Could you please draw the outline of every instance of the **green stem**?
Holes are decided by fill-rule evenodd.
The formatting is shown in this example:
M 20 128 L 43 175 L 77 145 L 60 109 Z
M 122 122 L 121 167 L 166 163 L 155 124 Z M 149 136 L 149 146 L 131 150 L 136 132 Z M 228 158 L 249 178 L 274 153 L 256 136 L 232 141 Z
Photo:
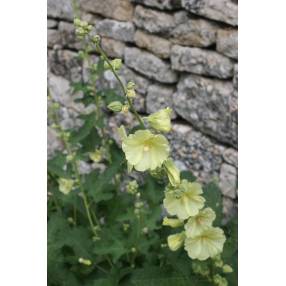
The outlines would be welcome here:
M 133 104 L 131 100 L 127 95 L 126 89 L 122 81 L 118 75 L 116 71 L 113 67 L 108 57 L 104 51 L 98 43 L 96 43 L 96 47 L 98 51 L 109 66 L 112 72 L 119 83 L 122 90 L 124 94 L 127 99 L 129 105 L 132 112 L 138 121 L 142 128 L 143 126 L 144 130 L 146 128 L 143 121 L 140 116 L 135 109 Z

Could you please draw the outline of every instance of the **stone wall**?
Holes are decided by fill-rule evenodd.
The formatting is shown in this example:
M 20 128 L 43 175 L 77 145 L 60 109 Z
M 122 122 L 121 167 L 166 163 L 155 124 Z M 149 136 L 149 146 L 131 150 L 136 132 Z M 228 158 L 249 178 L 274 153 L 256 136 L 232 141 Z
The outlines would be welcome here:
M 190 169 L 204 182 L 217 178 L 221 186 L 224 197 L 224 212 L 228 216 L 235 210 L 237 201 L 237 91 L 238 85 L 237 54 L 237 0 L 79 0 L 83 18 L 96 26 L 96 32 L 102 36 L 102 44 L 110 57 L 121 57 L 125 63 L 121 73 L 125 80 L 132 80 L 137 83 L 139 96 L 136 102 L 137 109 L 143 114 L 148 114 L 166 106 L 172 107 L 174 111 L 174 131 L 169 137 L 172 144 L 176 161 L 181 169 Z M 73 30 L 73 13 L 70 0 L 48 0 L 48 82 L 54 97 L 62 104 L 64 117 L 68 124 L 76 117 L 70 105 L 69 85 L 71 81 L 84 80 L 86 73 L 77 57 L 77 52 L 80 47 Z M 117 84 L 111 73 L 105 72 L 105 85 L 116 88 Z M 49 151 L 59 147 L 49 129 Z

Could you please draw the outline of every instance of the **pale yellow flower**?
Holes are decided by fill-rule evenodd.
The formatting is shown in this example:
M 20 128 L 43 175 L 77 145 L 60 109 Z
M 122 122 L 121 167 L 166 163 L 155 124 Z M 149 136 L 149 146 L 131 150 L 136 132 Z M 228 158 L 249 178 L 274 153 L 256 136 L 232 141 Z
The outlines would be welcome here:
M 186 238 L 185 243 L 185 249 L 187 252 L 189 257 L 193 259 L 204 260 L 217 255 L 222 252 L 224 243 L 226 239 L 223 230 L 217 227 L 209 227 L 201 232 L 198 236 L 190 237 Z
M 132 134 L 122 141 L 122 148 L 125 154 L 127 160 L 130 165 L 134 167 L 137 171 L 153 170 L 161 166 L 163 162 L 167 159 L 170 151 L 170 148 L 167 140 L 164 136 L 152 134 L 149 130 L 139 130 Z
M 164 165 L 170 184 L 173 186 L 178 186 L 176 185 L 180 184 L 180 172 L 178 168 L 176 166 L 172 159 L 168 158 L 164 163 Z
M 210 208 L 206 208 L 204 209 L 199 211 L 199 212 L 196 216 L 190 217 L 186 225 L 185 226 L 186 234 L 188 237 L 193 236 L 195 236 L 199 234 L 205 229 L 211 226 L 216 216 L 214 211 Z
M 162 225 L 165 226 L 169 226 L 173 228 L 176 228 L 182 226 L 184 224 L 184 220 L 183 220 L 172 218 L 165 217 L 163 220 L 163 221 Z
M 183 246 L 184 242 L 186 236 L 184 230 L 183 232 L 171 235 L 169 235 L 167 239 L 168 245 L 168 247 L 171 249 L 169 250 L 175 251 L 179 249 L 179 248 Z
M 147 117 L 147 120 L 151 127 L 159 131 L 164 132 L 169 132 L 171 129 L 171 119 L 172 109 L 168 108 L 164 108 L 166 109 L 159 110 L 159 111 L 152 114 Z
M 70 179 L 61 178 L 58 180 L 59 186 L 59 191 L 66 195 L 69 194 L 72 189 L 73 189 L 74 185 L 74 180 Z
M 180 219 L 186 219 L 190 217 L 190 216 L 194 216 L 198 214 L 199 210 L 203 208 L 205 200 L 201 195 L 203 193 L 202 188 L 200 184 L 195 182 L 189 182 L 186 180 L 182 180 L 181 184 L 174 190 L 170 190 L 165 193 L 165 198 L 163 202 L 165 208 L 170 215 L 176 215 Z

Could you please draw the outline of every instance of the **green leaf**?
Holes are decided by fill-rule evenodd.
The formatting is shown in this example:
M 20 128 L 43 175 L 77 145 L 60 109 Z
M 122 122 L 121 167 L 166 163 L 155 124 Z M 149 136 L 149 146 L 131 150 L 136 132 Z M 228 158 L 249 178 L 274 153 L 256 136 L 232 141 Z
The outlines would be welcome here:
M 147 174 L 145 177 L 145 184 L 142 188 L 142 192 L 143 198 L 147 200 L 148 202 L 152 204 L 156 204 L 156 205 L 163 200 L 164 194 L 164 185 L 158 183 L 156 179 L 151 176 L 152 175 Z
M 131 278 L 131 285 L 138 286 L 147 286 L 145 285 L 152 286 L 190 286 L 192 285 L 197 286 L 210 285 L 203 281 L 198 279 L 194 277 L 190 277 L 188 279 L 180 273 L 176 272 L 169 267 L 162 268 L 158 267 L 150 267 L 145 269 L 135 270 Z
M 213 182 L 212 182 L 208 184 L 203 188 L 204 193 L 203 194 L 206 200 L 206 205 L 214 210 L 216 214 L 216 219 L 214 223 L 215 225 L 220 226 L 223 215 L 222 212 L 222 197 L 221 192 L 218 186 Z
M 48 172 L 49 172 L 54 175 L 65 178 L 69 178 L 70 176 L 70 170 L 65 170 L 66 160 L 66 155 L 63 154 L 59 152 L 53 158 L 49 160 L 48 161 L 47 168 L 48 166 Z
M 71 132 L 71 135 L 70 140 L 71 144 L 75 144 L 80 142 L 87 137 L 90 133 L 94 126 L 96 121 L 96 117 L 95 113 L 89 113 L 91 114 L 81 116 L 81 117 L 84 121 L 84 122 L 83 126 L 76 131 Z
M 185 179 L 191 182 L 193 182 L 197 180 L 196 176 L 194 176 L 192 172 L 188 171 L 182 171 L 181 174 L 181 179 Z

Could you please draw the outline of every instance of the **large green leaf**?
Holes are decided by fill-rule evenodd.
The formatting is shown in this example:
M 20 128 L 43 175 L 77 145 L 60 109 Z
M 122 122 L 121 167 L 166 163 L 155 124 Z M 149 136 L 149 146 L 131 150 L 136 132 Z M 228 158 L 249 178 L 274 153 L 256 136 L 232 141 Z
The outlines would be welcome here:
M 182 274 L 175 271 L 168 267 L 164 268 L 156 267 L 150 267 L 145 269 L 135 270 L 131 278 L 131 285 L 138 286 L 147 286 L 145 285 L 152 286 L 192 286 L 190 285 L 199 286 L 205 286 L 210 285 L 204 281 L 200 280 L 195 277 L 188 277 L 188 279 Z
M 89 113 L 91 114 L 81 116 L 81 117 L 84 121 L 84 123 L 82 127 L 75 131 L 71 132 L 70 142 L 73 144 L 79 143 L 80 142 L 88 136 L 95 125 L 96 121 L 96 117 L 95 113 Z
M 218 186 L 213 182 L 212 182 L 208 184 L 203 188 L 204 194 L 204 196 L 206 200 L 206 205 L 214 210 L 216 214 L 216 219 L 214 223 L 215 225 L 220 226 L 223 214 L 222 213 L 222 197 L 221 192 Z

